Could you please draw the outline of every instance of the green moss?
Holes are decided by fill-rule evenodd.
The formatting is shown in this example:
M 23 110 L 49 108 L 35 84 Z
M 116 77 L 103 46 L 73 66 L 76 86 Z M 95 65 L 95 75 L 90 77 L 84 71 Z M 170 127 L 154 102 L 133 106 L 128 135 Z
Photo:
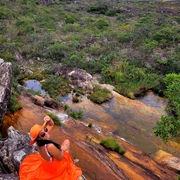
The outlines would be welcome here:
M 101 88 L 99 85 L 95 85 L 93 88 L 93 92 L 90 93 L 87 97 L 92 101 L 95 103 L 100 104 L 111 99 L 113 96 L 111 92 L 112 91 L 110 91 L 106 88 Z
M 125 152 L 124 148 L 123 150 L 122 148 L 117 141 L 113 138 L 108 138 L 101 140 L 100 144 L 104 146 L 106 148 L 112 150 L 121 154 L 122 156 Z
M 48 112 L 47 115 L 53 120 L 56 125 L 61 126 L 62 126 L 61 120 L 60 119 L 56 114 Z

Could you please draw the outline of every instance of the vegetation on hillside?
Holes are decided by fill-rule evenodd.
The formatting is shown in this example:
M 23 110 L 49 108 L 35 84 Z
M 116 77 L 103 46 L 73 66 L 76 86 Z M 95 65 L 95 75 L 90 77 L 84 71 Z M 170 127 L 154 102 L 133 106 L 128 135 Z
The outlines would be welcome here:
M 48 72 L 51 68 L 59 63 L 67 66 L 71 66 L 83 69 L 92 74 L 99 73 L 103 75 L 102 82 L 114 85 L 117 92 L 133 99 L 150 89 L 161 95 L 165 95 L 170 101 L 169 111 L 171 116 L 163 117 L 161 121 L 157 123 L 155 129 L 155 134 L 166 140 L 170 137 L 179 135 L 179 109 L 180 104 L 179 99 L 180 95 L 179 90 L 179 81 L 177 81 L 180 71 L 180 16 L 179 18 L 180 5 L 176 2 L 132 2 L 90 1 L 78 0 L 80 1 L 54 1 L 54 3 L 48 6 L 39 3 L 38 0 L 19 0 L 13 1 L 9 0 L 5 0 L 0 3 L 0 57 L 7 61 L 12 62 L 14 71 L 14 82 L 17 83 L 29 72 L 34 72 L 39 77 L 45 77 L 45 72 Z M 44 84 L 44 88 L 49 88 L 58 82 L 57 89 L 51 87 L 50 94 L 59 94 L 59 89 L 63 89 L 63 94 L 70 90 L 64 87 L 69 83 L 61 79 L 55 81 L 52 76 L 48 76 L 48 83 Z

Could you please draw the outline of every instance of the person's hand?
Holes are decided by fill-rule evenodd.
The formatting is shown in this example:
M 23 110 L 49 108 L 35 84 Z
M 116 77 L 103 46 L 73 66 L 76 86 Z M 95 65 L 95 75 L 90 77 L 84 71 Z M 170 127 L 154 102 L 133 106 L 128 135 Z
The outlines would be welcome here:
M 65 140 L 61 145 L 61 150 L 65 152 L 65 151 L 69 151 L 70 149 L 70 144 L 69 140 Z
M 51 119 L 47 114 L 44 118 L 44 122 L 48 122 L 52 120 Z

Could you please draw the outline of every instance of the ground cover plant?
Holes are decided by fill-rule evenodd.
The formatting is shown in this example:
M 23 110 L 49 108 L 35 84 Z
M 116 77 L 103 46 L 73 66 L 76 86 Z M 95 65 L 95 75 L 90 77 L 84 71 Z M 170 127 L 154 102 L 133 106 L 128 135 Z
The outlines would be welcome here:
M 17 1 L 4 0 L 0 5 L 0 57 L 6 61 L 13 63 L 13 68 L 15 81 L 18 82 L 30 72 L 31 76 L 38 78 L 38 73 L 42 75 L 46 80 L 43 88 L 47 89 L 53 98 L 57 98 L 61 88 L 63 94 L 68 93 L 68 82 L 61 79 L 56 81 L 52 74 L 47 76 L 40 72 L 47 72 L 59 63 L 63 65 L 81 68 L 91 74 L 100 73 L 103 77 L 102 82 L 110 84 L 114 86 L 116 91 L 124 95 L 133 99 L 141 95 L 150 89 L 160 94 L 169 98 L 174 118 L 179 121 L 178 109 L 179 105 L 179 101 L 175 101 L 170 94 L 170 89 L 174 89 L 178 87 L 177 82 L 171 84 L 166 82 L 165 78 L 170 74 L 174 74 L 178 76 L 180 72 L 180 16 L 179 18 L 180 5 L 178 1 L 169 2 L 143 1 L 107 1 L 91 1 L 79 0 L 77 4 L 73 1 L 54 1 L 48 4 L 46 1 L 31 0 L 15 0 Z M 176 97 L 178 97 L 180 91 L 177 91 Z M 172 135 L 177 137 L 178 133 Z
M 111 138 L 104 138 L 106 139 L 102 139 L 100 143 L 102 145 L 106 148 L 114 151 L 117 152 L 122 155 L 126 152 L 125 151 L 121 146 L 116 140 L 117 139 Z

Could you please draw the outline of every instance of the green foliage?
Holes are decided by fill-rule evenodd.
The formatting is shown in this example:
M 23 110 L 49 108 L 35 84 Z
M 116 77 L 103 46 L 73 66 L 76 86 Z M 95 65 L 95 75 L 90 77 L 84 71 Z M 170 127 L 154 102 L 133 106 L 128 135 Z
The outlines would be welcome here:
M 50 76 L 46 77 L 46 81 L 42 83 L 42 87 L 51 97 L 56 99 L 57 98 L 61 95 L 66 95 L 70 90 L 69 84 L 69 80 L 64 79 L 61 77 L 53 75 L 48 75 Z
M 17 20 L 16 25 L 18 27 L 19 31 L 19 33 L 17 34 L 22 35 L 29 34 L 33 32 L 34 30 L 34 28 L 32 24 L 31 23 L 31 22 L 26 21 L 28 20 Z
M 103 30 L 104 29 L 109 26 L 108 22 L 102 18 L 98 19 L 100 20 L 97 20 L 95 24 L 94 23 L 95 27 L 97 27 L 99 29 Z
M 173 39 L 174 33 L 173 29 L 169 27 L 166 27 L 162 29 L 155 33 L 154 38 L 154 39 L 160 43 L 168 43 L 168 42 L 172 43 Z
M 88 7 L 87 12 L 95 12 L 101 14 L 105 14 L 105 13 L 108 9 L 109 8 L 105 5 L 100 5 L 98 6 L 94 6 Z
M 119 32 L 118 39 L 119 41 L 123 43 L 123 42 L 127 42 L 131 40 L 131 36 L 132 36 L 130 33 L 122 32 L 120 34 Z
M 61 60 L 65 55 L 65 54 L 68 49 L 69 48 L 65 45 L 61 44 L 57 42 L 55 43 L 54 44 L 49 46 L 47 50 L 47 57 L 52 58 L 50 59 L 56 60 L 60 62 L 61 62 Z
M 71 109 L 68 107 L 66 109 L 66 113 L 73 118 L 77 120 L 78 119 L 82 119 L 83 115 L 83 111 L 79 110 L 80 111 L 75 111 Z
M 111 92 L 112 91 L 110 91 L 106 88 L 102 88 L 98 85 L 94 85 L 93 90 L 94 91 L 90 93 L 87 97 L 92 101 L 95 103 L 100 104 L 111 99 L 113 96 Z
M 62 126 L 61 120 L 59 118 L 56 114 L 49 112 L 47 112 L 47 115 L 53 120 L 56 125 L 61 126 Z
M 116 140 L 117 139 L 111 138 L 107 138 L 102 140 L 101 140 L 100 144 L 104 146 L 104 147 L 113 151 L 117 152 L 122 155 L 125 153 L 125 149 L 124 151 L 122 148 Z
M 170 137 L 176 137 L 180 132 L 180 120 L 178 120 L 171 116 L 162 116 L 161 119 L 161 121 L 157 121 L 156 124 L 157 125 L 153 127 L 154 134 L 158 137 L 162 138 L 166 143 Z
M 123 63 L 121 63 L 114 68 L 115 69 L 108 68 L 103 70 L 104 77 L 105 77 L 103 81 L 116 86 L 115 87 L 117 92 L 133 99 L 137 96 L 145 92 L 149 89 L 153 88 L 159 85 L 159 80 L 161 77 L 155 74 L 150 74 L 146 73 L 143 69 L 132 66 L 125 62 Z
M 92 123 L 89 123 L 88 126 L 90 128 L 92 128 Z
M 161 121 L 157 121 L 156 126 L 153 128 L 155 135 L 161 137 L 164 141 L 168 141 L 169 138 L 178 136 L 180 132 L 180 74 L 168 74 L 164 79 L 165 84 L 168 85 L 166 87 L 165 93 L 166 97 L 170 100 L 170 104 L 168 109 L 174 113 L 174 117 L 173 115 L 169 116 L 162 116 Z
M 15 95 L 12 95 L 10 100 L 8 104 L 8 110 L 13 113 L 16 111 L 21 109 L 22 108 L 22 104 L 17 98 Z
M 116 16 L 117 12 L 116 10 L 112 9 L 108 10 L 107 10 L 105 14 L 105 15 L 110 16 Z
M 73 16 L 68 15 L 65 20 L 66 23 L 68 23 L 72 24 L 76 22 L 77 22 L 77 18 L 76 18 Z
M 150 53 L 151 52 L 157 47 L 158 43 L 157 41 L 153 40 L 154 41 L 147 40 L 147 42 L 146 43 L 142 45 L 142 49 L 143 49 L 145 53 Z
M 12 11 L 9 9 L 5 7 L 0 7 L 0 19 L 11 19 L 17 17 L 17 14 Z
M 79 24 L 75 23 L 73 24 L 64 24 L 62 28 L 62 31 L 67 33 L 68 32 L 80 32 L 81 30 L 81 28 Z

